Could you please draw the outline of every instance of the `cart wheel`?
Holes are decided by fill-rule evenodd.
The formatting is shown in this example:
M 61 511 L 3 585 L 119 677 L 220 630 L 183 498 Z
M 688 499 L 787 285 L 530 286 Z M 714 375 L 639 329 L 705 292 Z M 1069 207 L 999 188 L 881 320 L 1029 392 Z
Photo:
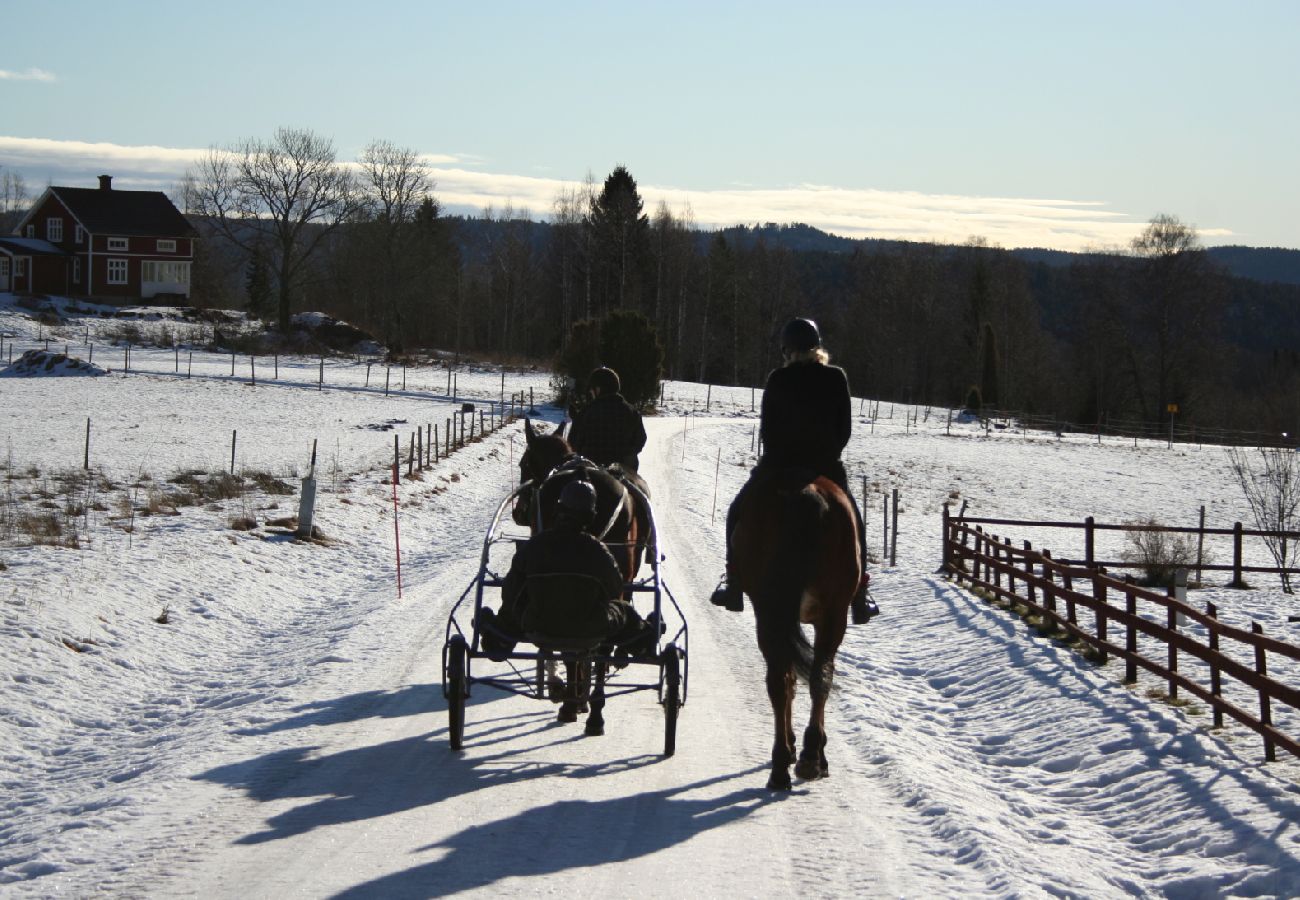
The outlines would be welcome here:
M 664 695 L 665 729 L 664 756 L 671 756 L 675 754 L 676 732 L 680 703 L 681 674 L 680 667 L 680 652 L 675 644 L 669 644 L 660 655 L 665 687 Z
M 448 646 L 447 675 L 447 691 L 449 722 L 449 738 L 450 748 L 454 751 L 462 750 L 465 716 L 465 702 L 467 694 L 466 672 L 467 666 L 467 646 L 463 637 L 458 635 L 452 638 Z

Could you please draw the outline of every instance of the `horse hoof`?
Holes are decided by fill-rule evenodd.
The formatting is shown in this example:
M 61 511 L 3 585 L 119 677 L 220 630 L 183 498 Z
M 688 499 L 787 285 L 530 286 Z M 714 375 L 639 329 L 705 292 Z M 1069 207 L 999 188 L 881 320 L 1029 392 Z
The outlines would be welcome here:
M 588 721 L 585 726 L 584 733 L 588 736 L 603 736 L 605 732 L 604 724 Z
M 564 723 L 572 723 L 577 721 L 577 710 L 574 704 L 566 702 L 560 706 L 557 716 L 557 721 Z
M 767 783 L 767 789 L 776 791 L 787 791 L 792 790 L 792 782 L 788 771 L 783 770 L 772 772 Z
M 824 777 L 824 773 L 818 761 L 814 760 L 804 760 L 800 759 L 795 766 L 795 775 L 801 779 L 806 780 L 816 780 Z

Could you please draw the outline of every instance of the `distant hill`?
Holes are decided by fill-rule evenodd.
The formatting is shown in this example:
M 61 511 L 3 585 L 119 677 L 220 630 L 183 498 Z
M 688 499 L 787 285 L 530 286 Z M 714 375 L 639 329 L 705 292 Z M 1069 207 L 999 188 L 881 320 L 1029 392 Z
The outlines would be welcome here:
M 1300 285 L 1300 250 L 1273 247 L 1263 248 L 1240 246 L 1221 246 L 1207 249 L 1208 255 L 1234 275 L 1259 281 Z

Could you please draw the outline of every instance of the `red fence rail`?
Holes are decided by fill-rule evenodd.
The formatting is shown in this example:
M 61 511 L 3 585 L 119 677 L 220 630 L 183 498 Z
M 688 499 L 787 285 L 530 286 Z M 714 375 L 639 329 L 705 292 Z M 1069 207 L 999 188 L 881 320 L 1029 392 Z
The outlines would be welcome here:
M 1165 593 L 1139 587 L 1130 576 L 1116 578 L 1101 565 L 1081 566 L 1075 562 L 1053 559 L 1049 551 L 1035 551 L 1026 540 L 1020 548 L 1007 539 L 988 533 L 975 521 L 950 516 L 944 508 L 943 568 L 956 579 L 1012 605 L 1024 607 L 1030 617 L 1038 617 L 1040 630 L 1067 634 L 1089 647 L 1100 663 L 1113 656 L 1125 662 L 1125 682 L 1137 683 L 1139 668 L 1164 680 L 1170 701 L 1177 701 L 1182 690 L 1211 706 L 1215 727 L 1222 727 L 1225 715 L 1258 733 L 1263 739 L 1266 760 L 1275 761 L 1277 746 L 1300 758 L 1300 735 L 1285 732 L 1275 723 L 1274 702 L 1300 713 L 1300 689 L 1268 675 L 1268 654 L 1300 664 L 1300 647 L 1265 635 L 1257 622 L 1249 631 L 1221 622 L 1213 603 L 1203 612 L 1186 604 L 1171 590 Z M 997 520 L 1009 525 L 1041 526 L 1045 523 Z M 1258 713 L 1245 708 L 1253 703 Z

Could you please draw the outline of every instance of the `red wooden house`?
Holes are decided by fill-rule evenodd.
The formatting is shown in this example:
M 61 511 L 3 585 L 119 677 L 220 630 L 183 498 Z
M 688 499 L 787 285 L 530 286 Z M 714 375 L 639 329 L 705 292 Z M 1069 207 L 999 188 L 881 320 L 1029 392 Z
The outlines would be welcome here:
M 139 300 L 163 297 L 189 297 L 196 232 L 163 192 L 113 190 L 111 176 L 100 176 L 98 189 L 50 186 L 18 225 L 13 238 L 0 238 L 0 290 L 117 300 Z

